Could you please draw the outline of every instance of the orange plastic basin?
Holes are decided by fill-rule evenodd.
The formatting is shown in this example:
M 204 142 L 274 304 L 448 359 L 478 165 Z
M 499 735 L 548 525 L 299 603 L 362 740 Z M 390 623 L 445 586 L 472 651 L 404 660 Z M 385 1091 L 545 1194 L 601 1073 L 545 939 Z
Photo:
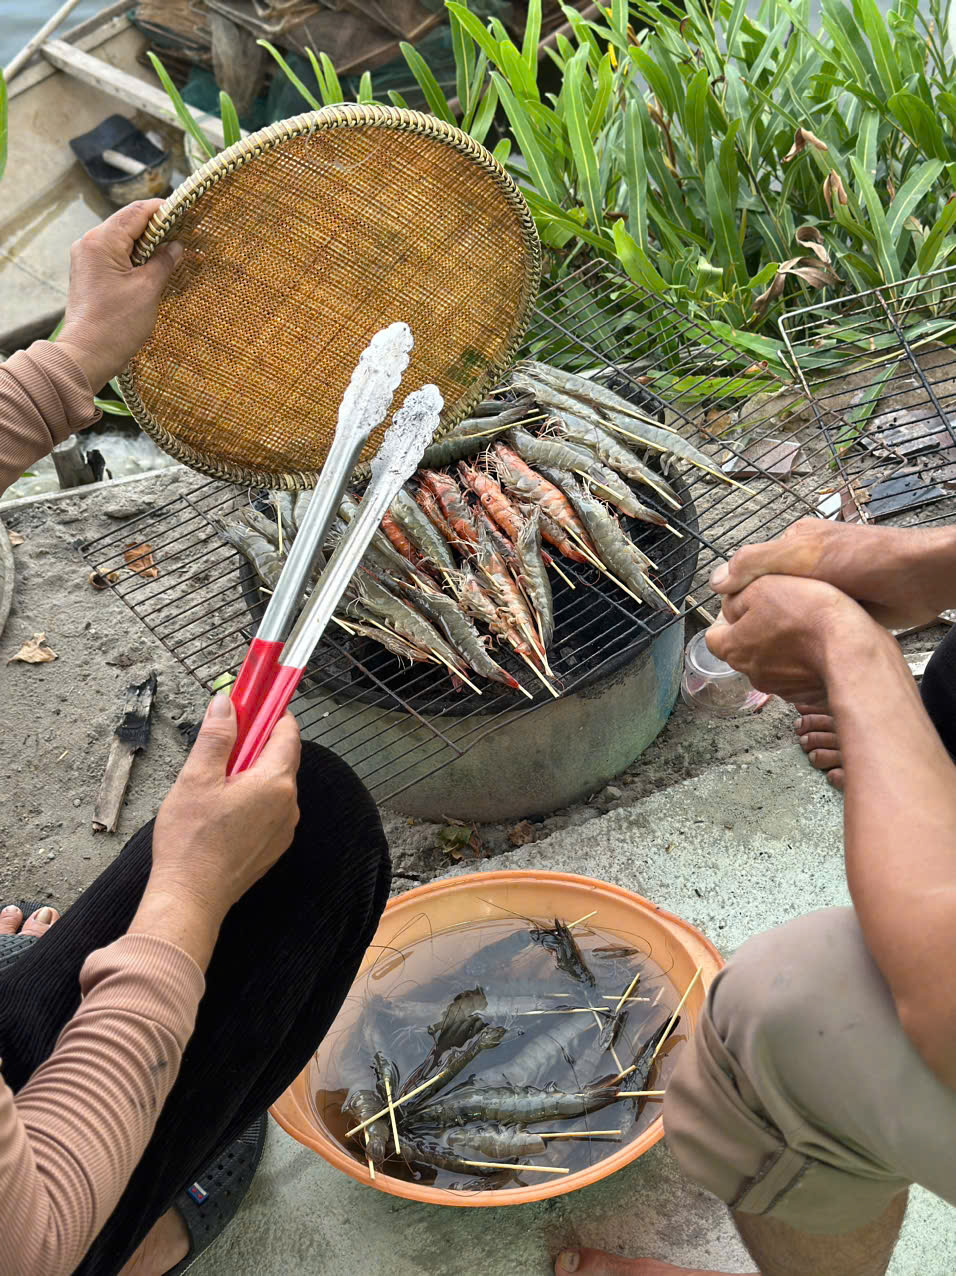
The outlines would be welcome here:
M 575 919 L 597 909 L 594 926 L 626 936 L 639 935 L 650 943 L 655 962 L 664 967 L 678 995 L 682 995 L 699 965 L 703 973 L 682 1010 L 682 1031 L 693 1031 L 709 986 L 724 962 L 715 948 L 695 927 L 628 890 L 583 876 L 529 871 L 496 871 L 429 883 L 394 898 L 388 903 L 372 945 L 363 960 L 353 990 L 365 985 L 364 976 L 386 946 L 405 947 L 428 935 L 471 921 L 501 919 L 501 909 L 546 922 L 553 918 Z M 496 1206 L 527 1203 L 571 1192 L 604 1178 L 640 1157 L 664 1136 L 660 1116 L 636 1138 L 588 1168 L 546 1182 L 482 1192 L 454 1191 L 395 1178 L 379 1170 L 371 1181 L 367 1167 L 347 1154 L 316 1113 L 311 1097 L 320 1087 L 323 1048 L 339 1029 L 352 1023 L 361 1012 L 361 995 L 349 997 L 322 1047 L 270 1110 L 277 1122 L 295 1139 L 356 1180 L 404 1199 L 461 1207 Z

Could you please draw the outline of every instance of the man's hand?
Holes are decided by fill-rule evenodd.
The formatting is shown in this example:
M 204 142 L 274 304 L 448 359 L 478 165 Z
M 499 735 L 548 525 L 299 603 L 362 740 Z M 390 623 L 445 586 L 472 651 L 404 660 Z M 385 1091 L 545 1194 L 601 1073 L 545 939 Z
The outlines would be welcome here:
M 126 365 L 151 334 L 156 318 L 159 300 L 170 274 L 182 255 L 182 245 L 174 241 L 161 245 L 145 265 L 134 268 L 130 260 L 134 245 L 163 200 L 157 199 L 133 202 L 90 231 L 72 245 L 69 289 L 64 324 L 57 342 L 80 365 L 95 394 Z
M 723 601 L 721 622 L 707 630 L 707 644 L 714 655 L 746 674 L 756 689 L 774 694 L 792 703 L 826 705 L 829 670 L 842 649 L 853 649 L 863 641 L 893 641 L 858 605 L 832 585 L 794 577 L 764 576 Z
M 710 585 L 721 594 L 736 594 L 761 577 L 774 575 L 810 578 L 828 583 L 858 602 L 881 624 L 891 629 L 931 621 L 943 610 L 956 604 L 956 533 L 951 529 L 903 529 L 854 526 L 821 519 L 805 519 L 790 527 L 779 540 L 745 547 L 738 551 L 727 566 L 716 569 Z
M 197 739 L 181 773 L 158 811 L 153 834 L 153 866 L 149 886 L 181 901 L 186 896 L 218 924 L 232 905 L 279 859 L 290 843 L 299 817 L 296 779 L 300 753 L 299 728 L 290 712 L 279 721 L 257 762 L 245 772 L 226 778 L 226 767 L 236 739 L 236 714 L 230 698 L 222 693 L 212 698 Z

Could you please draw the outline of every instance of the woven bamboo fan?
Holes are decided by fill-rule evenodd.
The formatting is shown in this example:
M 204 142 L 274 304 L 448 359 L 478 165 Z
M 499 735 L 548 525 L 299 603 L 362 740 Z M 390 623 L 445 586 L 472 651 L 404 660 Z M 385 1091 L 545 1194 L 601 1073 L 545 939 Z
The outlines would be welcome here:
M 512 360 L 528 320 L 540 277 L 540 247 L 530 214 L 517 188 L 490 154 L 458 129 L 417 111 L 344 104 L 276 123 L 226 149 L 191 176 L 158 210 L 133 254 L 139 265 L 168 237 L 180 240 L 186 250 L 165 291 L 154 333 L 119 380 L 136 422 L 168 453 L 200 472 L 235 481 L 290 488 L 314 486 L 331 443 L 341 399 L 360 354 L 377 331 L 398 320 L 409 324 L 415 339 L 406 385 L 437 384 L 446 404 L 439 435 L 459 421 Z M 362 459 L 375 454 L 382 431 L 374 433 Z

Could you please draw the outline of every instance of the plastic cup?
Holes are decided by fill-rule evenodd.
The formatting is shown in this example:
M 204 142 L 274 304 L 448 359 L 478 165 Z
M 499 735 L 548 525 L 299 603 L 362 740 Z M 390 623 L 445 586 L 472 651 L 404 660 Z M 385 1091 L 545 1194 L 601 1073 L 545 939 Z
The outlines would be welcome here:
M 684 668 L 681 684 L 681 697 L 688 706 L 700 713 L 719 718 L 733 718 L 754 712 L 768 701 L 767 695 L 756 690 L 744 675 L 716 657 L 706 644 L 705 630 L 694 636 L 685 647 Z

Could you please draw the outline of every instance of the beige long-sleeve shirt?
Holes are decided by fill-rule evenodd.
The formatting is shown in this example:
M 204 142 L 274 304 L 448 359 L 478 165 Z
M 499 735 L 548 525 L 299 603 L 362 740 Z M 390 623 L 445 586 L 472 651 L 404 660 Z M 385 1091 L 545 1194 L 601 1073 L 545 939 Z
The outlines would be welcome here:
M 203 972 L 191 957 L 167 941 L 146 935 L 127 935 L 89 956 L 80 972 L 81 1005 L 65 1026 L 52 1053 L 15 1096 L 3 1080 L 0 1059 L 0 1273 L 4 1276 L 65 1276 L 72 1272 L 115 1207 L 152 1134 L 158 1116 L 178 1074 L 183 1050 L 192 1032 L 204 984 Z M 48 342 L 38 342 L 0 366 L 0 492 L 57 443 L 98 418 L 88 381 L 69 355 Z

